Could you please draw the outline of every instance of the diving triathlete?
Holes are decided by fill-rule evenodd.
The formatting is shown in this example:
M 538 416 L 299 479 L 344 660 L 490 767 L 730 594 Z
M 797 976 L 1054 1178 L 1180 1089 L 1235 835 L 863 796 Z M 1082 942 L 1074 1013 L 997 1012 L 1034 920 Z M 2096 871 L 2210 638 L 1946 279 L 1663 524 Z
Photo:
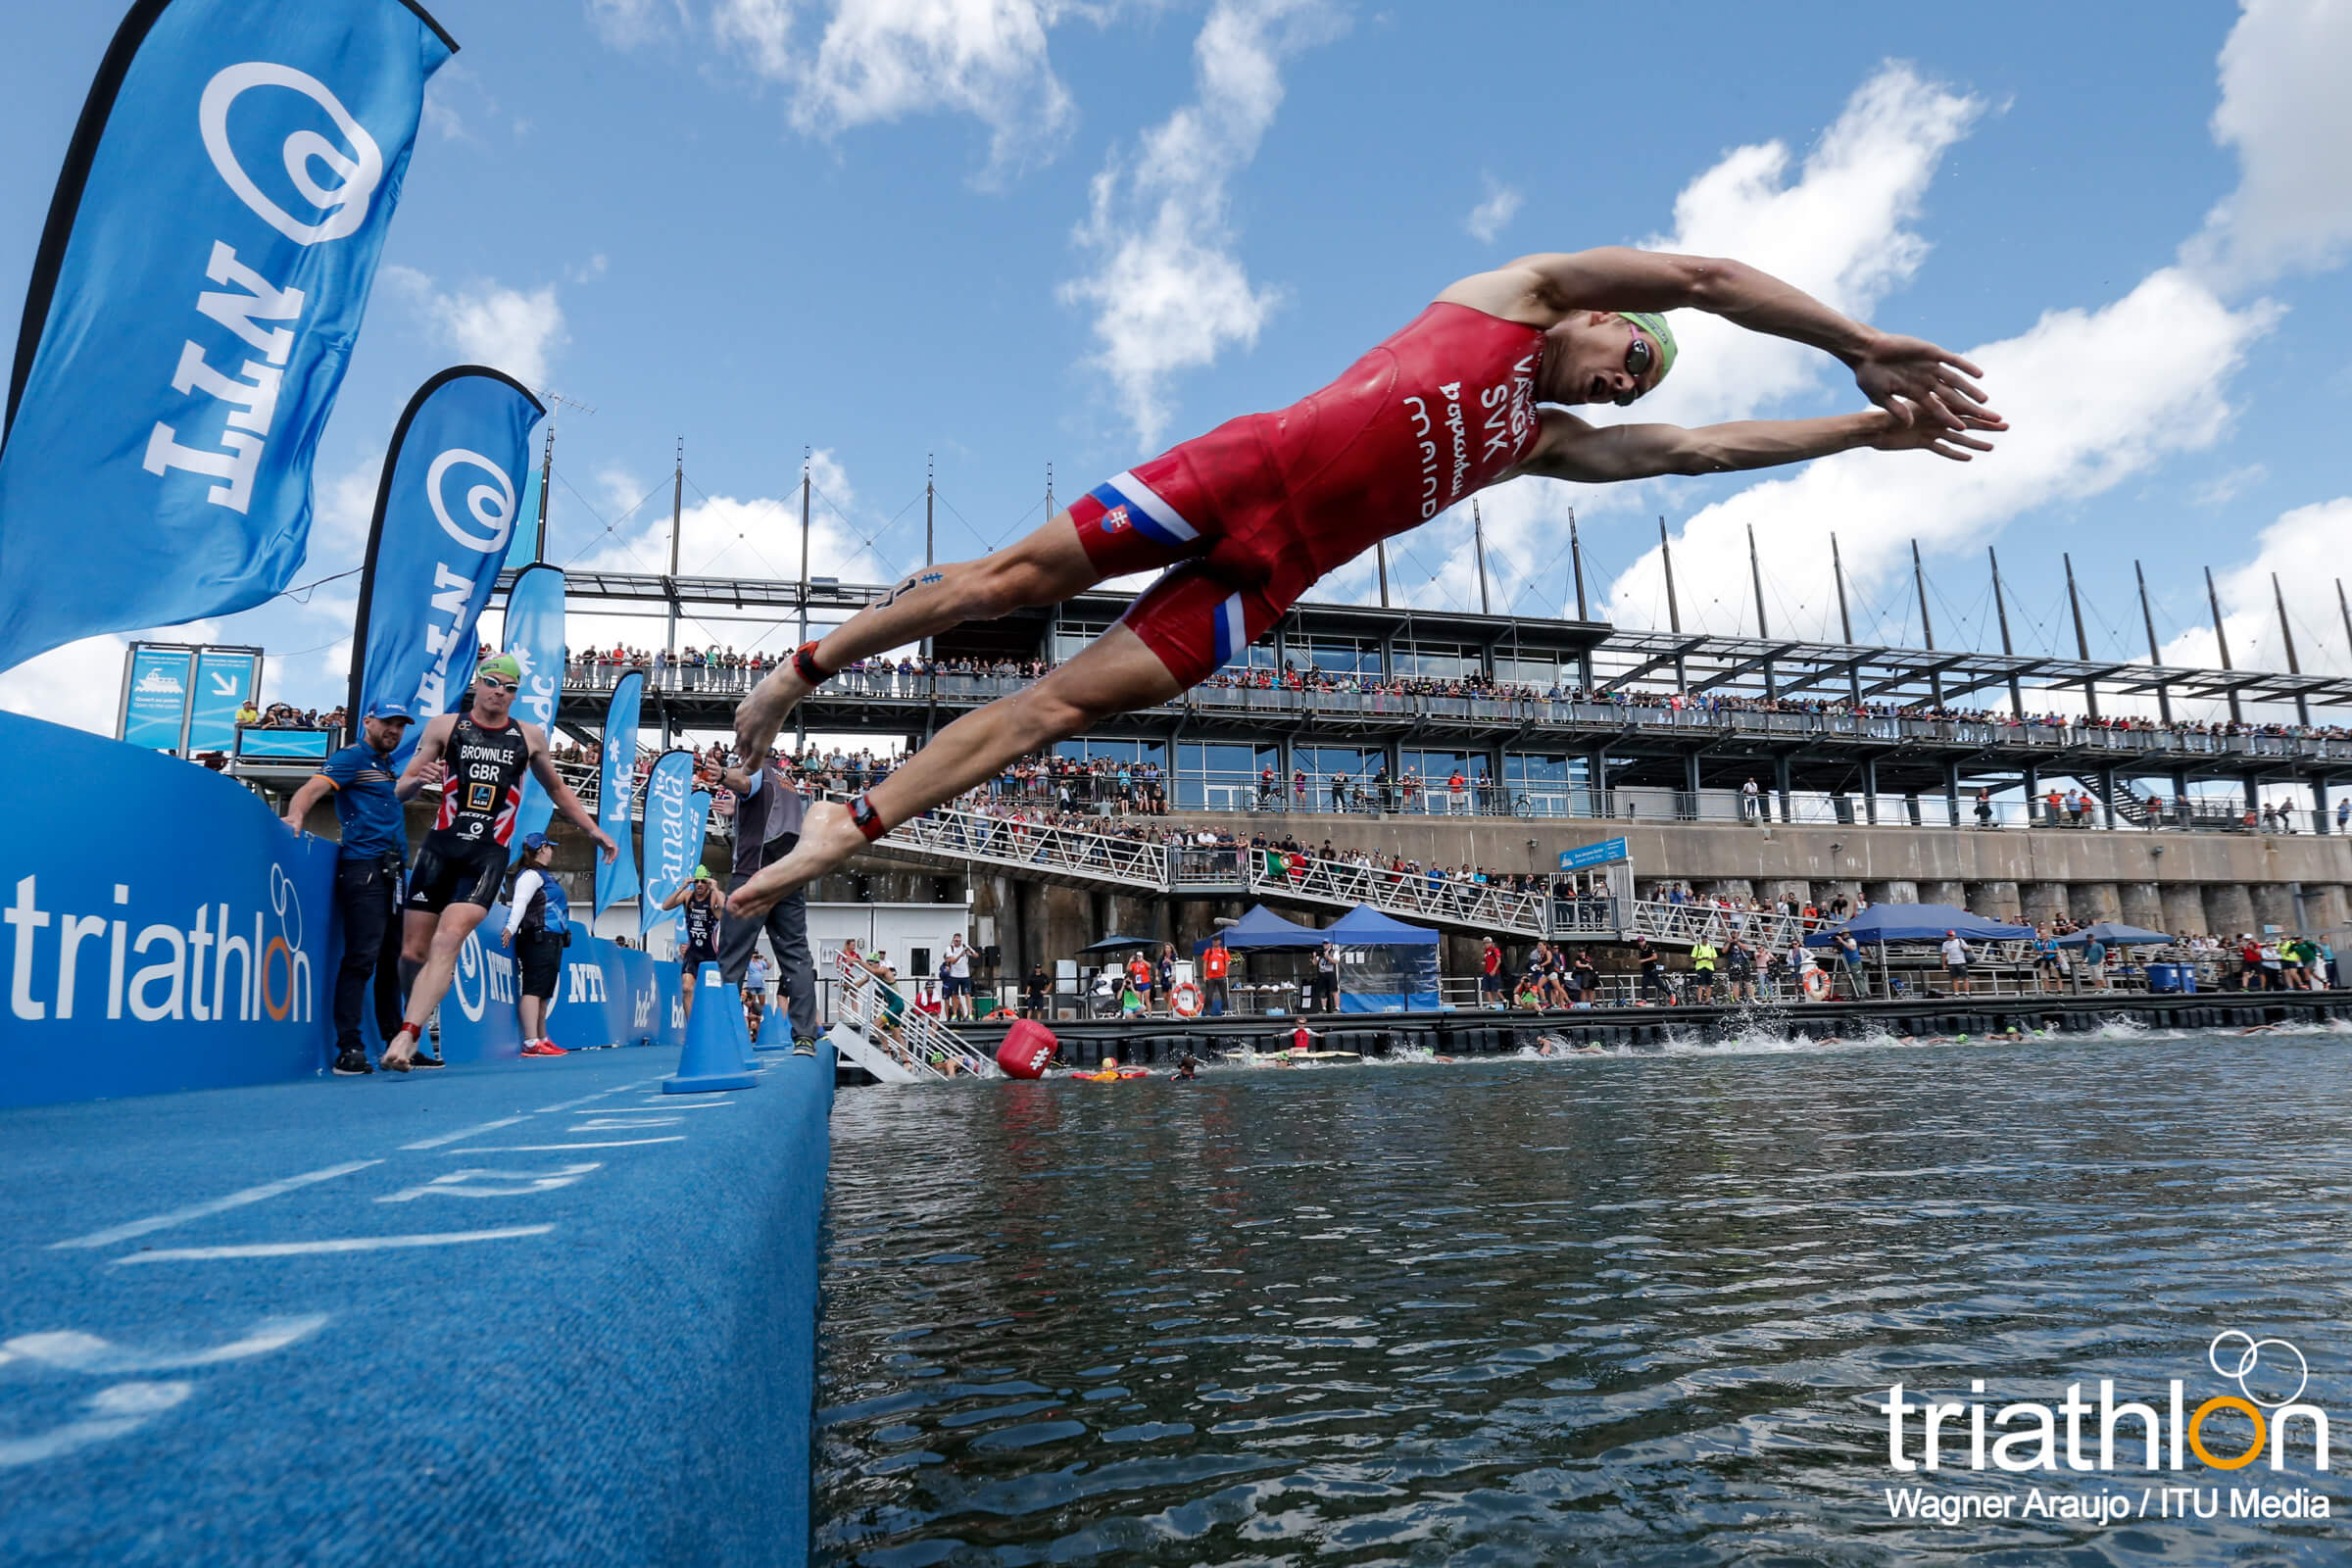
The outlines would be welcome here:
M 500 654 L 478 666 L 468 709 L 428 720 L 395 791 L 405 801 L 432 782 L 442 784 L 442 803 L 411 874 L 403 927 L 402 970 L 410 993 L 405 1019 L 379 1060 L 384 1069 L 401 1072 L 445 1064 L 438 1054 L 421 1051 L 424 1026 L 449 988 L 458 953 L 497 900 L 508 870 L 510 842 L 526 770 L 538 779 L 561 815 L 594 839 L 610 862 L 618 848 L 555 770 L 544 732 L 509 712 L 520 680 L 520 664 L 511 656 Z
M 718 938 L 725 903 L 712 876 L 703 864 L 697 864 L 691 878 L 672 893 L 661 906 L 662 909 L 684 908 L 685 937 L 680 946 L 681 985 L 685 1016 L 690 1022 L 701 964 L 719 962 Z
M 1013 545 L 972 564 L 924 567 L 768 675 L 736 711 L 737 756 L 761 759 L 793 706 L 844 665 L 973 620 L 1061 602 L 1113 576 L 1170 567 L 1103 636 L 1042 679 L 954 722 L 880 784 L 849 805 L 812 806 L 795 851 L 734 891 L 729 908 L 745 918 L 848 859 L 870 839 L 996 774 L 1004 764 L 1118 714 L 1170 700 L 1242 653 L 1320 578 L 1384 539 L 1431 520 L 1482 488 L 1522 474 L 1599 482 L 1769 467 L 1863 447 L 1925 450 L 1957 462 L 1991 447 L 1976 433 L 2007 428 L 1984 405 L 1974 366 L 1931 342 L 1872 330 L 1771 276 L 1739 263 L 1613 248 L 1528 257 L 1458 282 L 1325 388 L 1283 411 L 1242 416 L 1112 478 Z M 1678 345 L 1662 312 L 1697 309 L 1827 351 L 1846 363 L 1875 409 L 1828 417 L 1684 428 L 1662 424 L 1592 426 L 1567 406 L 1634 403 L 1673 368 Z

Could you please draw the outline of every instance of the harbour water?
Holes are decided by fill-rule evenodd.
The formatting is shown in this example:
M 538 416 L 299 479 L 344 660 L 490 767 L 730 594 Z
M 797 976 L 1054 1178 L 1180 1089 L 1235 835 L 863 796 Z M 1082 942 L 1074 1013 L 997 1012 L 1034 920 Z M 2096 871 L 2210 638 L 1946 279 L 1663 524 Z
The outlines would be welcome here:
M 1198 1082 L 996 1084 L 843 1094 L 836 1110 L 820 1355 L 817 1525 L 819 1560 L 890 1567 L 939 1563 L 2341 1563 L 2352 1559 L 2352 1087 L 2345 1033 L 2159 1036 L 2123 1031 L 2017 1044 L 1807 1046 L 1771 1036 L 1637 1056 L 1211 1072 Z M 2272 1341 L 2242 1383 L 2266 1412 L 2294 1397 L 2297 1353 L 2310 1367 L 2301 1399 L 2330 1417 L 2330 1469 L 2315 1470 L 2310 1421 L 2290 1422 L 2283 1466 L 2146 1468 L 2128 1417 L 2109 1470 L 2051 1469 L 1971 1468 L 1965 1414 L 1948 1423 L 1936 1472 L 1890 1464 L 1887 1390 L 1987 1408 L 2087 1397 L 2086 1456 L 2095 1465 L 2100 1380 L 2160 1416 L 2178 1378 L 2188 1408 L 2240 1391 L 2236 1333 Z M 2224 1408 L 2197 1435 L 2224 1461 L 2248 1447 L 2251 1425 Z M 1909 1416 L 1904 1451 L 1919 1462 L 1922 1418 Z

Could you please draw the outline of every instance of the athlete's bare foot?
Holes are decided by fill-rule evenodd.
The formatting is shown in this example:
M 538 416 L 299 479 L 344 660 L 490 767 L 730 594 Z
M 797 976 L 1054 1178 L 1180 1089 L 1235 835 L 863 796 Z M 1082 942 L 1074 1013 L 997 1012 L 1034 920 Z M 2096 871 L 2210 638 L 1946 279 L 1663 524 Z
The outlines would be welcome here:
M 769 672 L 739 705 L 735 715 L 736 755 L 746 767 L 755 770 L 764 762 L 777 734 L 795 707 L 813 690 L 788 660 Z
M 782 859 L 757 872 L 727 899 L 728 914 L 741 919 L 758 919 L 789 893 L 847 863 L 867 842 L 844 805 L 826 802 L 809 806 L 797 846 Z

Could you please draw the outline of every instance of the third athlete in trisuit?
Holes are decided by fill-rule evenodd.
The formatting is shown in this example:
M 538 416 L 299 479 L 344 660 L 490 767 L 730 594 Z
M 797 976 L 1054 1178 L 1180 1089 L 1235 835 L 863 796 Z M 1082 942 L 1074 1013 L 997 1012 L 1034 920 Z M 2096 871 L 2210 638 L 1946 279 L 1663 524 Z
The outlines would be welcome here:
M 927 566 L 769 674 L 736 712 L 738 756 L 763 757 L 790 710 L 835 670 L 965 622 L 1060 602 L 1112 576 L 1169 568 L 1105 634 L 1039 681 L 954 721 L 864 797 L 810 807 L 796 850 L 733 892 L 729 908 L 745 918 L 847 860 L 869 840 L 993 776 L 1011 759 L 1047 749 L 1114 715 L 1165 702 L 1238 659 L 1318 580 L 1385 538 L 1432 521 L 1485 486 L 1526 475 L 1592 483 L 1771 467 L 1868 446 L 1966 461 L 2004 425 L 1972 382 L 1977 368 L 1932 343 L 1867 328 L 1783 282 L 1737 262 L 1611 248 L 1529 257 L 1450 284 L 1426 309 L 1326 386 L 1286 409 L 1242 416 L 1112 478 L 1016 543 L 974 564 Z M 1660 423 L 1593 425 L 1568 407 L 1633 404 L 1673 367 L 1677 342 L 1661 312 L 1701 310 L 1836 355 L 1875 408 L 1822 418 L 1743 421 L 1690 429 Z
M 695 1003 L 697 983 L 701 964 L 720 962 L 718 944 L 721 917 L 725 909 L 724 898 L 707 867 L 698 863 L 690 880 L 672 893 L 662 906 L 662 909 L 684 908 L 685 940 L 680 944 L 681 985 L 685 1015 L 690 1022 Z
M 386 1045 L 380 1065 L 403 1073 L 414 1065 L 441 1066 L 439 1055 L 419 1053 L 424 1025 L 449 988 L 458 953 L 493 906 L 504 883 L 525 769 L 538 779 L 560 814 L 593 838 L 609 862 L 618 849 L 553 767 L 544 731 L 509 713 L 521 675 L 517 661 L 504 654 L 485 661 L 478 668 L 467 710 L 429 720 L 396 789 L 404 801 L 433 781 L 443 784 L 442 806 L 413 868 L 404 918 L 402 963 L 410 984 L 407 1013 L 397 1037 Z

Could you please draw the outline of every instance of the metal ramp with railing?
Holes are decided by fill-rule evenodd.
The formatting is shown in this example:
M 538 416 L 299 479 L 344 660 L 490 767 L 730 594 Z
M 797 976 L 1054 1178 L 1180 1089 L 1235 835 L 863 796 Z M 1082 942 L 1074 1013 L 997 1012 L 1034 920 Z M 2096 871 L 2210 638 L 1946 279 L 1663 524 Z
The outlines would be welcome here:
M 826 1035 L 838 1052 L 882 1083 L 937 1083 L 958 1076 L 1002 1077 L 993 1059 L 926 1012 L 907 1004 L 893 1012 L 882 996 L 886 983 L 845 956 L 836 956 L 836 969 L 840 982 L 833 995 L 834 1019 Z

